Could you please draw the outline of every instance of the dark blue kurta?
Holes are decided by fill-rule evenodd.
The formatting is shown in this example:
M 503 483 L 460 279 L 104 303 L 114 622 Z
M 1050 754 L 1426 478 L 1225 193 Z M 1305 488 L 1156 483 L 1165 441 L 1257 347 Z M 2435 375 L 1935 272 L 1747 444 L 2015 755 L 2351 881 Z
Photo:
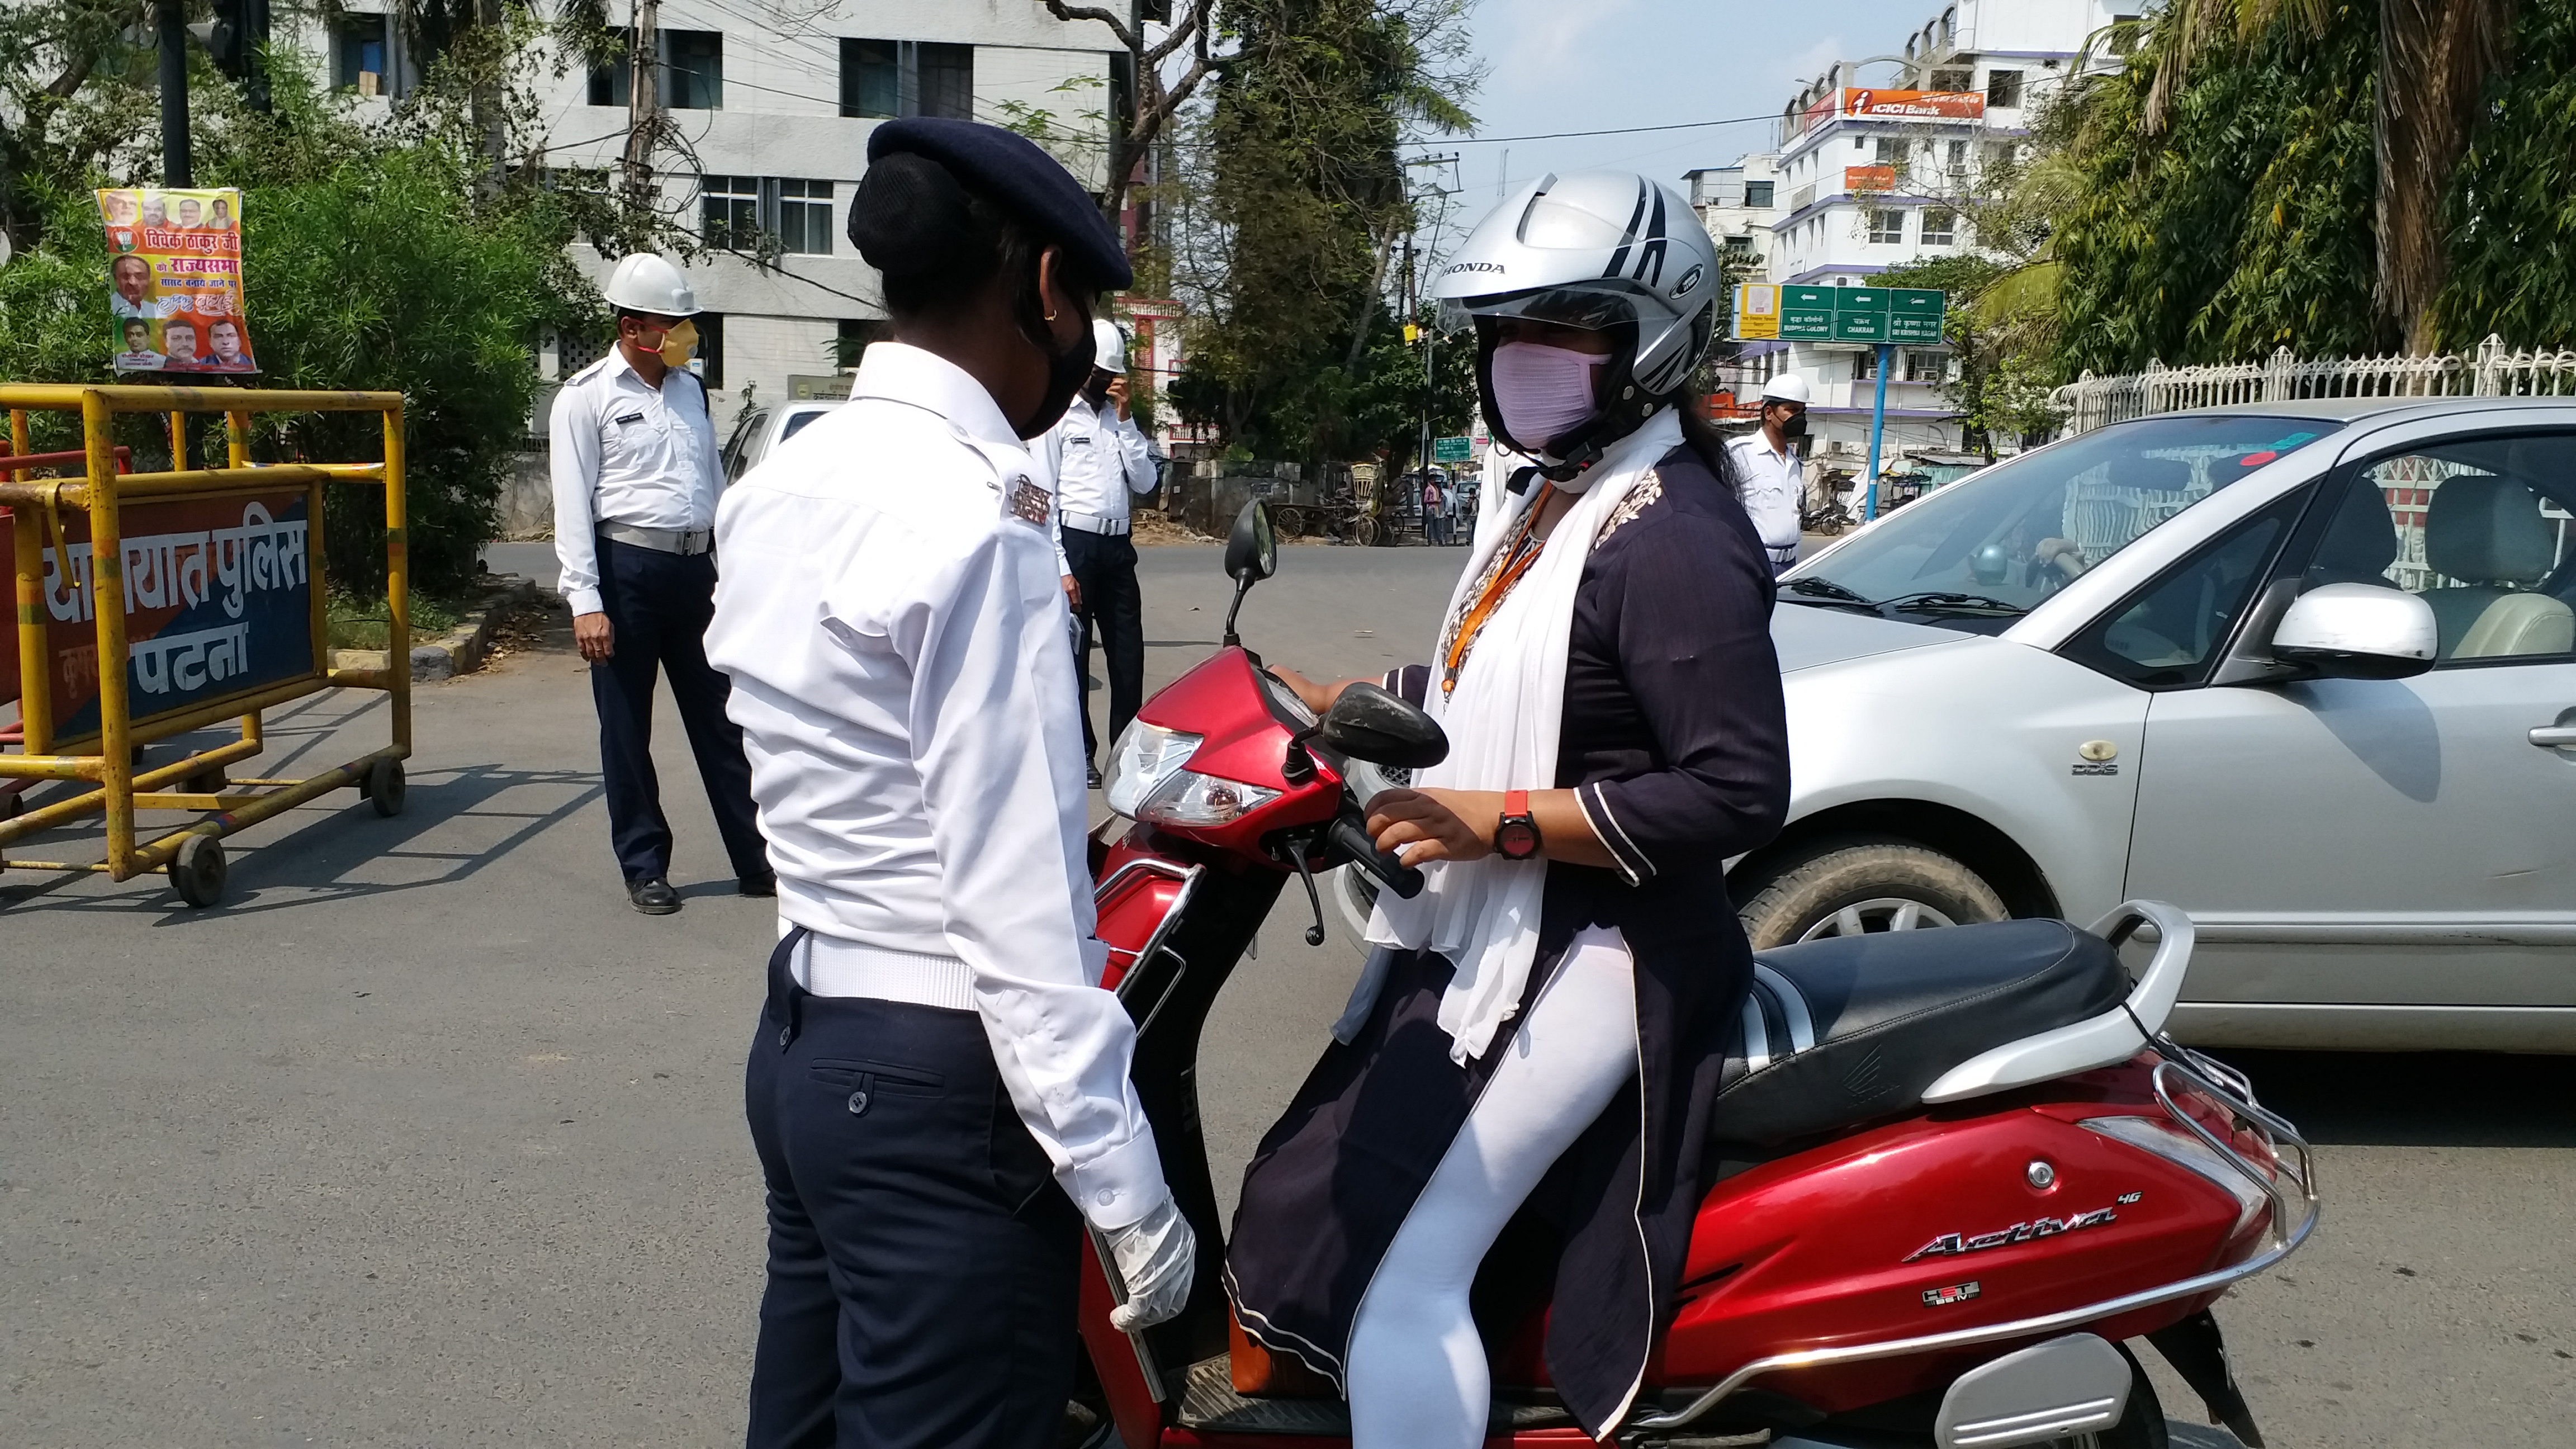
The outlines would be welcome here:
M 1786 816 L 1789 776 L 1784 707 L 1769 627 L 1773 573 L 1737 497 L 1686 447 L 1667 455 L 1613 515 L 1588 558 L 1574 605 L 1556 787 L 1577 789 L 1620 869 L 1549 864 L 1537 960 L 1522 1002 L 1526 1011 L 1578 930 L 1596 924 L 1619 928 L 1635 958 L 1641 1074 L 1568 1151 L 1488 1262 L 1480 1299 L 1516 1243 L 1560 1241 L 1546 1350 L 1550 1376 L 1574 1416 L 1599 1438 L 1639 1380 L 1669 1311 L 1701 1189 L 1701 1152 L 1727 1031 L 1750 985 L 1751 953 L 1725 889 L 1724 861 L 1767 843 Z M 1228 1254 L 1229 1288 L 1247 1333 L 1340 1382 L 1353 1320 L 1379 1261 L 1498 1063 L 1509 1032 L 1464 1069 L 1452 1063 L 1436 1015 L 1452 966 L 1424 951 L 1394 963 L 1368 1024 L 1350 1044 L 1330 1046 L 1248 1167 Z M 1401 682 L 1418 701 L 1428 672 L 1416 666 Z

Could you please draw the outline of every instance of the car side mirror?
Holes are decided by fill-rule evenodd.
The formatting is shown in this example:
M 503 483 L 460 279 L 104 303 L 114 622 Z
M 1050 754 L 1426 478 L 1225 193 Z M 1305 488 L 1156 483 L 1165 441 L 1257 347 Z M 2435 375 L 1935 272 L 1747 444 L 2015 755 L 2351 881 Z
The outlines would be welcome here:
M 1315 730 L 1324 745 L 1347 757 L 1392 767 L 1418 770 L 1444 761 L 1450 745 L 1441 726 L 1421 709 L 1378 686 L 1364 682 L 1346 684 Z
M 2396 680 L 2432 670 L 2439 656 L 2439 630 L 2433 610 L 2422 598 L 2396 588 L 2357 583 L 2335 583 L 2311 589 L 2291 603 L 2273 634 L 2271 648 L 2276 659 L 2305 668 L 2319 677 Z

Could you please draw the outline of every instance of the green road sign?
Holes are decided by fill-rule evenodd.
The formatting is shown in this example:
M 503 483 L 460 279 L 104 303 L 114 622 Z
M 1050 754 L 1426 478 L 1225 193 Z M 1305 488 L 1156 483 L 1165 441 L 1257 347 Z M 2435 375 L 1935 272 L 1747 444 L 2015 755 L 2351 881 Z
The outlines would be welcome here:
M 1825 341 L 1860 344 L 1941 342 L 1946 295 L 1938 289 L 1895 289 L 1860 287 L 1781 286 L 1778 337 L 1783 340 Z
M 1445 463 L 1460 463 L 1472 461 L 1472 441 L 1468 436 L 1434 438 L 1433 443 L 1434 462 Z

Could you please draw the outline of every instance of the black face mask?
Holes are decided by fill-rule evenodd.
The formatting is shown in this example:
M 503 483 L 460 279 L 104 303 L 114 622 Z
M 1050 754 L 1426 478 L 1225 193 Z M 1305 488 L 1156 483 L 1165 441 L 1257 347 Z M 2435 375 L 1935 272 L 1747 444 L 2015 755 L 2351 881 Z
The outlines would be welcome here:
M 1083 316 L 1074 341 L 1065 351 L 1056 349 L 1038 277 L 1036 262 L 1032 260 L 1021 289 L 1022 332 L 1049 360 L 1049 378 L 1046 391 L 1034 413 L 1013 422 L 1014 429 L 1023 440 L 1036 440 L 1059 422 L 1092 373 L 1096 354 L 1087 306 L 1079 309 Z
M 1097 412 L 1107 404 L 1109 386 L 1113 379 L 1112 374 L 1095 366 L 1081 390 L 1082 395 Z
M 1803 412 L 1782 420 L 1779 425 L 1779 431 L 1784 440 L 1795 441 L 1802 439 L 1808 435 L 1808 420 Z

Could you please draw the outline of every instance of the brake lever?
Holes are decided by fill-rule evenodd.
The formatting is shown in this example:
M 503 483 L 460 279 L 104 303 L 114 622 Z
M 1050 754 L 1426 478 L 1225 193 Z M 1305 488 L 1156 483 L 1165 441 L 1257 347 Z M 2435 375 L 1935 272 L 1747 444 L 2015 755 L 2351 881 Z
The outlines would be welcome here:
M 1319 893 L 1307 857 L 1306 843 L 1302 841 L 1291 841 L 1290 846 L 1290 858 L 1308 894 L 1315 921 L 1304 934 L 1308 946 L 1322 946 L 1326 935 Z

